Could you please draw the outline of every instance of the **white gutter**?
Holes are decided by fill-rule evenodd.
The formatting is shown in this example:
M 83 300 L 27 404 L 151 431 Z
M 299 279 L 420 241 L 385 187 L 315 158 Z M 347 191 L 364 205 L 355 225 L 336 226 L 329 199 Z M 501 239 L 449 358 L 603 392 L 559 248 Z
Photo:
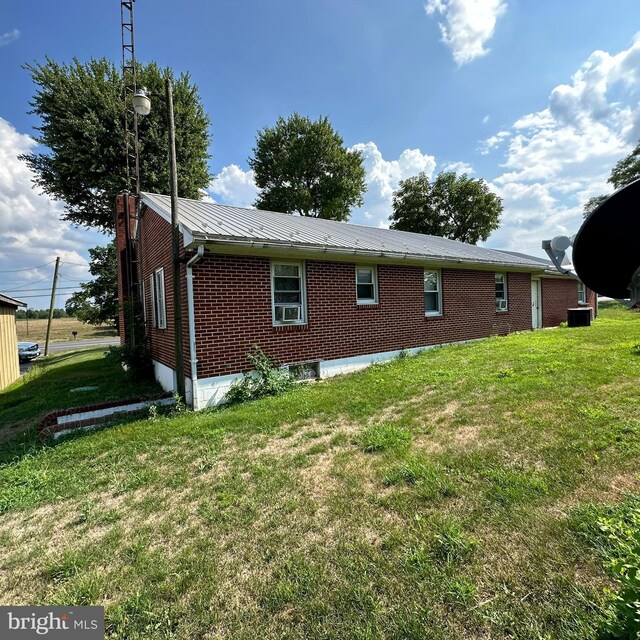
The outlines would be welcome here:
M 248 240 L 213 238 L 207 237 L 201 234 L 194 234 L 194 242 L 205 243 L 212 248 L 216 246 L 223 247 L 259 250 L 283 250 L 300 253 L 317 253 L 339 257 L 344 256 L 360 256 L 370 258 L 379 258 L 404 262 L 418 261 L 433 264 L 473 266 L 492 268 L 510 269 L 528 272 L 544 272 L 547 266 L 539 264 L 526 264 L 501 261 L 479 260 L 453 256 L 449 257 L 404 253 L 381 250 L 347 248 L 272 241 Z
M 195 316 L 193 286 L 193 277 L 192 268 L 203 257 L 205 250 L 204 244 L 197 247 L 197 252 L 186 264 L 187 294 L 188 320 L 191 370 L 192 398 L 192 406 L 193 410 L 198 410 L 197 375 L 196 337 L 195 332 Z

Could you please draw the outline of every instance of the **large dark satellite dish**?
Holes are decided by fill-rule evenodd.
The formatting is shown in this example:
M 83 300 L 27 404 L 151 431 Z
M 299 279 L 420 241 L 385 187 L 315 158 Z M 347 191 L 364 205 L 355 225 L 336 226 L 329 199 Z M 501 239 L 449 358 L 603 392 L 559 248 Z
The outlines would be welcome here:
M 572 260 L 574 268 L 580 280 L 589 288 L 601 295 L 619 299 L 630 299 L 630 284 L 636 271 L 640 266 L 640 179 L 616 191 L 592 212 L 584 222 L 573 240 Z

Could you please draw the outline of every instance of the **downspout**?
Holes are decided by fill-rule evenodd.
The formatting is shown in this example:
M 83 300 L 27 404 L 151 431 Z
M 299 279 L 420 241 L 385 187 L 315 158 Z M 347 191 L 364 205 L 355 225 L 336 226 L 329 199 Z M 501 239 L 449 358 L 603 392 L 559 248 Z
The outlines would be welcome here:
M 196 254 L 190 258 L 186 265 L 187 294 L 188 312 L 188 320 L 191 372 L 192 394 L 192 410 L 198 410 L 197 377 L 198 373 L 197 368 L 196 342 L 195 331 L 195 317 L 192 268 L 203 257 L 205 249 L 204 245 L 198 245 Z

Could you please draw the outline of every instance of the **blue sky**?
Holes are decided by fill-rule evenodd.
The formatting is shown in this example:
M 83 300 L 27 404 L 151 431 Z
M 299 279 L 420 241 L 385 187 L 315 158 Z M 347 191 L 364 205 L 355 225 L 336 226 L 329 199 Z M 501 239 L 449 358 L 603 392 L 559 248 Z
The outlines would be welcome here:
M 504 200 L 503 224 L 486 245 L 540 254 L 540 240 L 561 233 L 574 233 L 580 224 L 582 203 L 589 197 L 607 190 L 606 179 L 613 164 L 631 150 L 640 136 L 640 2 L 628 0 L 345 0 L 195 1 L 137 0 L 135 4 L 137 58 L 190 72 L 212 121 L 211 171 L 215 176 L 208 193 L 219 202 L 249 206 L 256 194 L 247 162 L 258 130 L 295 111 L 313 118 L 326 114 L 347 145 L 363 151 L 369 186 L 364 207 L 352 214 L 352 222 L 382 226 L 387 224 L 392 193 L 400 180 L 424 170 L 432 175 L 449 168 L 485 179 Z M 3 0 L 0 16 L 0 196 L 0 289 L 37 307 L 47 306 L 46 297 L 36 298 L 54 270 L 51 261 L 59 254 L 63 260 L 64 283 L 71 288 L 86 275 L 87 248 L 106 241 L 106 237 L 59 222 L 62 206 L 31 189 L 29 171 L 15 157 L 33 147 L 35 118 L 27 113 L 34 88 L 22 65 L 49 57 L 60 62 L 106 56 L 120 63 L 120 4 L 117 0 L 52 2 Z

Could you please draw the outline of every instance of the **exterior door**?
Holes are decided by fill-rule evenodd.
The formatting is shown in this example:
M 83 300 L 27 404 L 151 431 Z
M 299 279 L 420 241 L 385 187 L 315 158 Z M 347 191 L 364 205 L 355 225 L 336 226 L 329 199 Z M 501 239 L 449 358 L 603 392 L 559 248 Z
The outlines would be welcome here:
M 541 280 L 532 279 L 531 284 L 531 297 L 532 319 L 532 329 L 542 328 L 542 312 L 541 289 Z

